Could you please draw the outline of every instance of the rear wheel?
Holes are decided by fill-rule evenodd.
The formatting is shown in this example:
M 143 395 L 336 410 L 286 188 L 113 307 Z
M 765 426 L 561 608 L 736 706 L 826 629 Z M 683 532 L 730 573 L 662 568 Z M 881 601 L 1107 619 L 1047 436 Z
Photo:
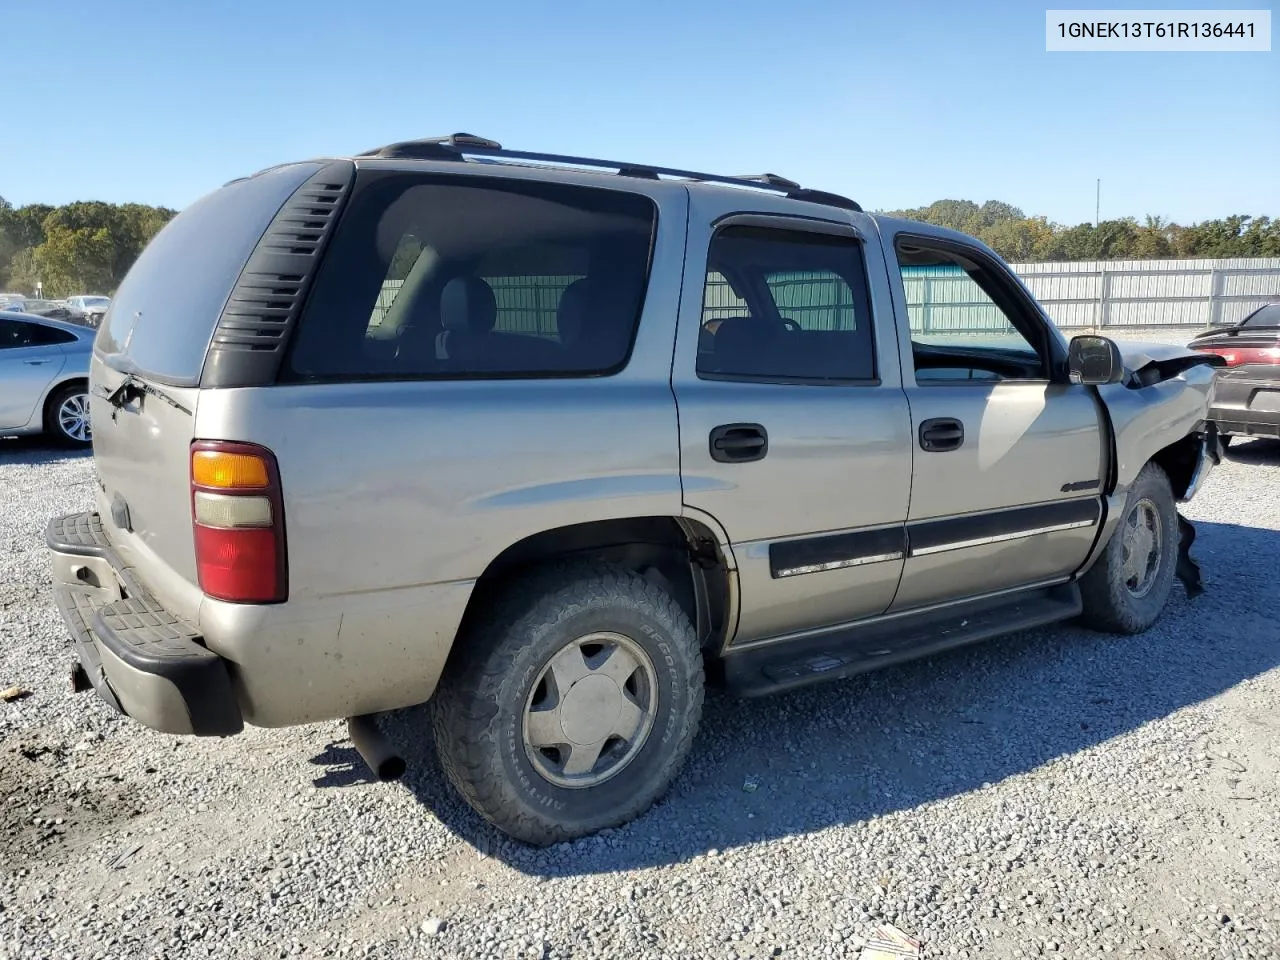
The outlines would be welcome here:
M 667 592 L 641 576 L 613 566 L 573 565 L 556 568 L 514 585 L 462 636 L 433 701 L 433 724 L 438 753 L 448 778 L 475 810 L 511 836 L 537 846 L 571 839 L 634 819 L 663 794 L 683 764 L 697 729 L 703 700 L 703 666 L 696 635 L 687 615 Z
M 57 442 L 65 446 L 84 447 L 92 443 L 92 431 L 90 419 L 88 389 L 85 383 L 72 383 L 61 387 L 50 396 L 45 410 L 45 430 Z
M 1163 611 L 1172 587 L 1179 549 L 1179 533 L 1176 506 L 1168 476 L 1158 464 L 1147 463 L 1129 490 L 1120 524 L 1105 547 L 1101 556 L 1080 580 L 1084 606 L 1082 621 L 1094 629 L 1127 634 L 1141 633 L 1150 627 Z

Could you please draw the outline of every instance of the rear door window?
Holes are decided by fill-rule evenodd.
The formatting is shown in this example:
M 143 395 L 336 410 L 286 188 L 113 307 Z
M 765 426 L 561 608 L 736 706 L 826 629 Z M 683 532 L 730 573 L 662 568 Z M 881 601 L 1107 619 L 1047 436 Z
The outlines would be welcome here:
M 284 378 L 293 381 L 484 378 L 608 375 L 621 369 L 629 357 L 646 290 L 657 211 L 652 199 L 631 192 L 543 182 L 363 171 L 332 241 L 293 339 Z
M 806 383 L 875 382 L 877 368 L 862 244 L 855 238 L 797 229 L 733 225 L 717 232 L 710 245 L 705 283 L 703 318 L 696 369 L 701 378 Z

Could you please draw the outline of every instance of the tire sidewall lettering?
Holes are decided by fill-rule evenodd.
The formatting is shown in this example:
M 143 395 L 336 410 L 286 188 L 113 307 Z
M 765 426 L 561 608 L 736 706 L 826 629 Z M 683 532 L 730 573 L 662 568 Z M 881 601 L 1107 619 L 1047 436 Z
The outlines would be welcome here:
M 647 618 L 653 615 L 625 606 L 602 608 L 595 606 L 581 610 L 530 637 L 529 650 L 520 656 L 511 682 L 502 686 L 502 705 L 498 714 L 501 765 L 506 768 L 505 774 L 524 802 L 541 817 L 550 815 L 553 820 L 594 816 L 633 794 L 636 775 L 646 781 L 655 767 L 660 768 L 668 747 L 681 736 L 682 720 L 688 706 L 677 650 L 667 630 Z M 531 687 L 545 663 L 570 638 L 599 630 L 612 630 L 631 637 L 643 647 L 658 668 L 657 713 L 648 741 L 623 772 L 594 788 L 578 790 L 556 786 L 543 779 L 525 753 L 522 730 L 524 709 Z

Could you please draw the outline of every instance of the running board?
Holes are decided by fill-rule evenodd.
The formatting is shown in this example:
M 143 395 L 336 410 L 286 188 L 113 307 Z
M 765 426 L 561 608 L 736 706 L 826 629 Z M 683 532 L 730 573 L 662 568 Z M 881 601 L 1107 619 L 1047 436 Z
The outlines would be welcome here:
M 823 681 L 851 676 L 1010 633 L 1067 620 L 1082 613 L 1082 600 L 1077 583 L 1048 586 L 912 614 L 885 617 L 807 637 L 779 641 L 725 654 L 723 665 L 725 685 L 739 695 L 752 697 L 775 693 Z

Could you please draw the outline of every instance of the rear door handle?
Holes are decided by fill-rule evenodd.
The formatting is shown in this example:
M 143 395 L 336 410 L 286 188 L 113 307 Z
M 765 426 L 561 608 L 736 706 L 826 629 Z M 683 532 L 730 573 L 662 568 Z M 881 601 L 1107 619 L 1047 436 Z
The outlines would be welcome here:
M 963 444 L 964 430 L 962 422 L 955 418 L 944 417 L 927 419 L 919 425 L 919 445 L 923 450 L 931 452 L 943 452 L 957 449 Z
M 768 450 L 768 433 L 762 425 L 753 423 L 736 423 L 718 426 L 712 429 L 709 436 L 710 455 L 716 462 L 734 463 L 756 461 L 764 458 Z
M 44 365 L 52 361 L 48 358 L 43 359 L 29 359 L 22 361 L 28 365 Z

